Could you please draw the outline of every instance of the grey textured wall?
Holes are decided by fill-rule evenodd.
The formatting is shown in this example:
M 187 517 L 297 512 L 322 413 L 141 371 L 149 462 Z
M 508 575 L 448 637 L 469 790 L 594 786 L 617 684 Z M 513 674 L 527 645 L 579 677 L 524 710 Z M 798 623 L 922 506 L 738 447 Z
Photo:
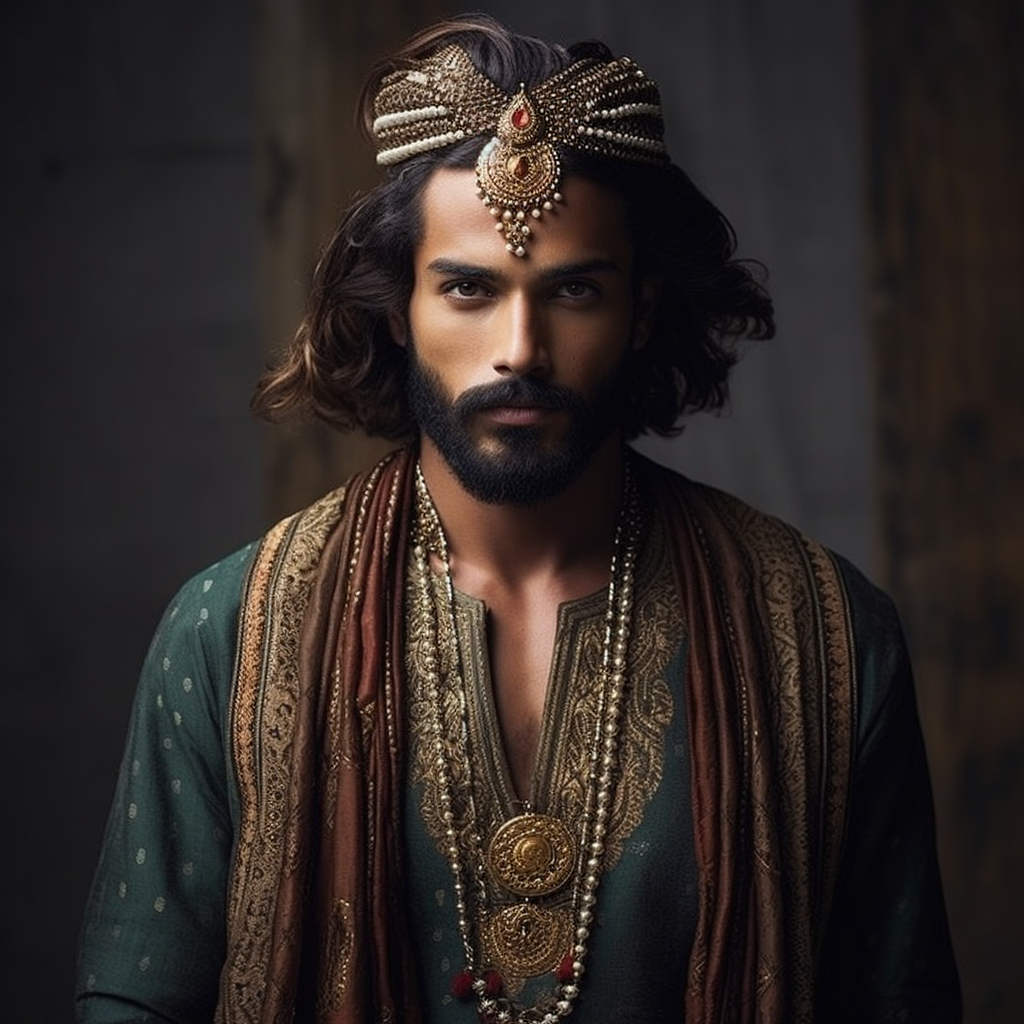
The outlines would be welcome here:
M 258 204 L 253 176 L 252 14 L 242 0 L 86 4 L 41 0 L 36 4 L 5 5 L 0 23 L 5 153 L 0 163 L 2 331 L 5 375 L 3 516 L 5 714 L 0 719 L 4 877 L 8 884 L 0 941 L 4 1020 L 62 1021 L 70 1017 L 71 967 L 77 924 L 108 804 L 137 667 L 161 609 L 181 579 L 260 531 L 263 525 L 259 436 L 244 410 L 263 344 L 256 318 Z M 672 151 L 734 221 L 744 254 L 764 260 L 779 310 L 780 337 L 748 358 L 737 375 L 733 413 L 724 420 L 698 420 L 670 446 L 651 445 L 660 457 L 780 513 L 865 564 L 870 558 L 870 489 L 862 306 L 856 42 L 851 1 L 653 0 L 575 7 L 522 0 L 485 5 L 518 28 L 567 41 L 594 34 L 638 58 L 664 86 Z

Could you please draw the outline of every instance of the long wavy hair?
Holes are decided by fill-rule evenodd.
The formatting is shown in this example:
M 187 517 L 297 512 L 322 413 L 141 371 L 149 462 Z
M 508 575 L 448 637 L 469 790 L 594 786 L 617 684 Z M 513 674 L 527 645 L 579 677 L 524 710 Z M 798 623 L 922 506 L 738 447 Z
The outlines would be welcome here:
M 251 405 L 257 414 L 273 421 L 293 412 L 307 411 L 343 432 L 358 427 L 371 435 L 404 441 L 417 433 L 406 395 L 407 349 L 395 342 L 390 324 L 405 322 L 413 285 L 413 259 L 421 234 L 420 195 L 431 174 L 440 167 L 472 168 L 485 138 L 477 137 L 412 158 L 388 170 L 380 184 L 357 199 L 344 215 L 316 267 L 307 312 L 283 358 L 259 380 Z M 558 147 L 564 174 L 581 174 L 613 190 L 625 204 L 634 247 L 637 282 L 653 275 L 661 284 L 648 344 L 630 356 L 619 425 L 626 439 L 648 431 L 668 435 L 680 431 L 679 419 L 689 411 L 721 409 L 728 397 L 728 375 L 737 358 L 736 343 L 743 338 L 764 339 L 775 334 L 771 299 L 754 274 L 761 265 L 735 258 L 736 238 L 730 223 L 676 164 L 630 163 Z M 612 52 L 601 43 L 588 42 L 562 47 L 513 33 L 486 15 L 472 15 L 439 23 L 421 32 L 370 71 L 359 103 L 364 129 L 369 133 L 375 94 L 385 74 L 409 67 L 450 43 L 460 44 L 480 70 L 507 93 L 539 83 L 583 57 L 612 61 Z

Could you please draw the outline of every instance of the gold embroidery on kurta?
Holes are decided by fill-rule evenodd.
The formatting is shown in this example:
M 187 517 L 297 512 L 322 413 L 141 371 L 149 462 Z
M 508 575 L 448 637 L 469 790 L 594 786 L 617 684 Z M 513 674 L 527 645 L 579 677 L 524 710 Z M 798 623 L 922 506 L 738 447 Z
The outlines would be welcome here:
M 684 636 L 684 628 L 660 528 L 654 525 L 639 564 L 633 635 L 629 653 L 628 696 L 611 827 L 606 841 L 605 870 L 611 870 L 621 857 L 625 842 L 642 820 L 645 806 L 661 783 L 665 754 L 665 733 L 675 707 L 665 673 Z M 602 592 L 561 606 L 530 803 L 535 810 L 558 817 L 574 829 L 582 817 L 589 756 L 600 713 L 601 661 L 606 595 Z M 455 803 L 456 827 L 467 850 L 469 821 L 464 747 L 467 743 L 473 763 L 473 796 L 484 845 L 503 822 L 522 811 L 522 803 L 514 795 L 504 757 L 491 688 L 482 602 L 459 594 L 456 613 L 466 673 L 469 736 L 464 736 L 462 717 L 453 687 L 444 689 L 441 713 L 447 744 L 446 756 L 457 796 Z M 406 657 L 410 685 L 409 708 L 413 782 L 424 785 L 421 810 L 427 830 L 443 855 L 445 831 L 427 724 L 430 720 L 422 684 L 423 644 L 432 631 L 423 627 L 419 602 L 410 602 Z M 454 648 L 448 615 L 437 615 L 437 633 L 442 679 L 454 671 Z M 552 910 L 569 904 L 571 886 L 543 901 Z M 491 910 L 513 903 L 515 896 L 495 892 Z M 445 601 L 442 580 L 435 579 L 435 601 Z M 504 979 L 511 988 L 523 980 L 512 975 Z

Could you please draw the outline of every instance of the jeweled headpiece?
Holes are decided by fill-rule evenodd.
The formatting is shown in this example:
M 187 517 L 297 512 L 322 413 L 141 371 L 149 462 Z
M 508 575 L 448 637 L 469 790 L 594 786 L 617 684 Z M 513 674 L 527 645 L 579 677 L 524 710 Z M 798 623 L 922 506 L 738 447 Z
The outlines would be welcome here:
M 411 69 L 392 72 L 383 79 L 374 101 L 373 134 L 378 145 L 377 164 L 391 165 L 464 139 L 493 132 L 477 158 L 476 177 L 480 196 L 493 215 L 511 253 L 522 257 L 531 231 L 529 222 L 560 201 L 561 168 L 556 145 L 635 162 L 666 162 L 659 89 L 630 58 L 623 57 L 608 63 L 584 57 L 536 86 L 508 95 L 478 70 L 462 47 L 449 44 Z

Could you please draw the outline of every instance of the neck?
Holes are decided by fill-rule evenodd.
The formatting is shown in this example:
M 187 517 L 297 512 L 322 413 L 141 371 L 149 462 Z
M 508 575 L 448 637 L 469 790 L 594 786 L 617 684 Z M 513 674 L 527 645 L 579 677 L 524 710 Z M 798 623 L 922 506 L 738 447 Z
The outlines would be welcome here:
M 420 459 L 423 474 L 446 535 L 455 577 L 482 572 L 514 583 L 539 573 L 566 574 L 598 564 L 606 569 L 611 554 L 615 525 L 621 501 L 623 466 L 622 441 L 615 433 L 596 451 L 582 474 L 552 499 L 526 506 L 483 503 L 464 489 L 430 439 L 422 438 Z

